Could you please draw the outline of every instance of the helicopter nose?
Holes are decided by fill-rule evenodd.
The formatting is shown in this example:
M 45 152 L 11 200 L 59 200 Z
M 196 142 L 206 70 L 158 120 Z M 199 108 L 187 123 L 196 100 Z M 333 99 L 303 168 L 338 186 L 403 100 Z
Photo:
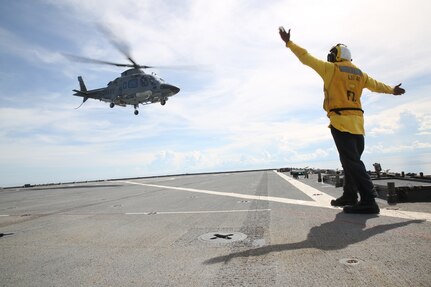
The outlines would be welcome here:
M 164 89 L 168 90 L 174 94 L 177 94 L 180 90 L 181 89 L 177 87 L 169 84 L 161 84 L 160 88 L 163 89 Z

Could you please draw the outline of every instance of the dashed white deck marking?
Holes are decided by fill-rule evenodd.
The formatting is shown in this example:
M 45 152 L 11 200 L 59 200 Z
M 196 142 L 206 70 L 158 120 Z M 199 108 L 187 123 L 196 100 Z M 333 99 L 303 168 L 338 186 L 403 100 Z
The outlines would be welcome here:
M 156 215 L 185 214 L 201 214 L 222 213 L 229 213 L 250 212 L 256 212 L 271 211 L 271 209 L 253 209 L 251 210 L 219 210 L 199 211 L 185 211 L 161 212 L 160 211 L 154 212 L 140 212 L 124 213 L 127 215 L 152 215 L 152 214 Z

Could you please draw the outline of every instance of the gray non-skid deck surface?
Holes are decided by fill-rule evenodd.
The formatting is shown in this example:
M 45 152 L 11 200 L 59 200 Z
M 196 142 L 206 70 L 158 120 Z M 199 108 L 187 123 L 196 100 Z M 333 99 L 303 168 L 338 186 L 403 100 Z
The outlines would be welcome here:
M 306 205 L 314 200 L 273 171 L 196 175 L 123 181 L 80 184 L 70 186 L 0 191 L 0 233 L 7 234 L 0 238 L 0 286 L 431 286 L 431 222 L 386 216 L 346 215 L 339 209 Z M 248 237 L 241 241 L 202 241 L 199 236 L 207 233 L 230 234 L 244 234 Z M 317 182 L 316 177 L 299 180 L 333 197 L 338 197 L 342 190 Z M 295 199 L 292 203 L 264 199 L 269 197 Z M 396 209 L 413 209 L 415 204 L 399 204 Z M 380 201 L 381 208 L 388 207 Z

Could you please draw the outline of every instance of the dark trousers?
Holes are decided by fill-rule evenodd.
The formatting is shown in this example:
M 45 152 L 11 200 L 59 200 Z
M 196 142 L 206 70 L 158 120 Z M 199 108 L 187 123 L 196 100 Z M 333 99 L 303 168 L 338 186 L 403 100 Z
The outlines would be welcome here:
M 361 202 L 371 202 L 375 201 L 376 193 L 374 189 L 374 186 L 369 175 L 366 170 L 365 166 L 361 160 L 361 156 L 364 150 L 364 135 L 359 135 L 351 134 L 347 132 L 342 132 L 331 126 L 331 132 L 334 139 L 345 175 L 344 181 L 344 189 L 343 196 L 349 198 L 358 198 L 357 194 L 359 191 Z

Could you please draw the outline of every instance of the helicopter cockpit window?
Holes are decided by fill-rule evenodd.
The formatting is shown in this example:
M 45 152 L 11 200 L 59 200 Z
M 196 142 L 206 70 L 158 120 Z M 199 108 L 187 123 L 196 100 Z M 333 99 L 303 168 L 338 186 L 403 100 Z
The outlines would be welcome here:
M 148 80 L 146 76 L 142 76 L 141 79 L 141 85 L 144 87 L 148 86 L 149 84 Z
M 128 88 L 137 88 L 138 86 L 138 79 L 134 78 L 136 79 L 130 79 L 128 82 Z

